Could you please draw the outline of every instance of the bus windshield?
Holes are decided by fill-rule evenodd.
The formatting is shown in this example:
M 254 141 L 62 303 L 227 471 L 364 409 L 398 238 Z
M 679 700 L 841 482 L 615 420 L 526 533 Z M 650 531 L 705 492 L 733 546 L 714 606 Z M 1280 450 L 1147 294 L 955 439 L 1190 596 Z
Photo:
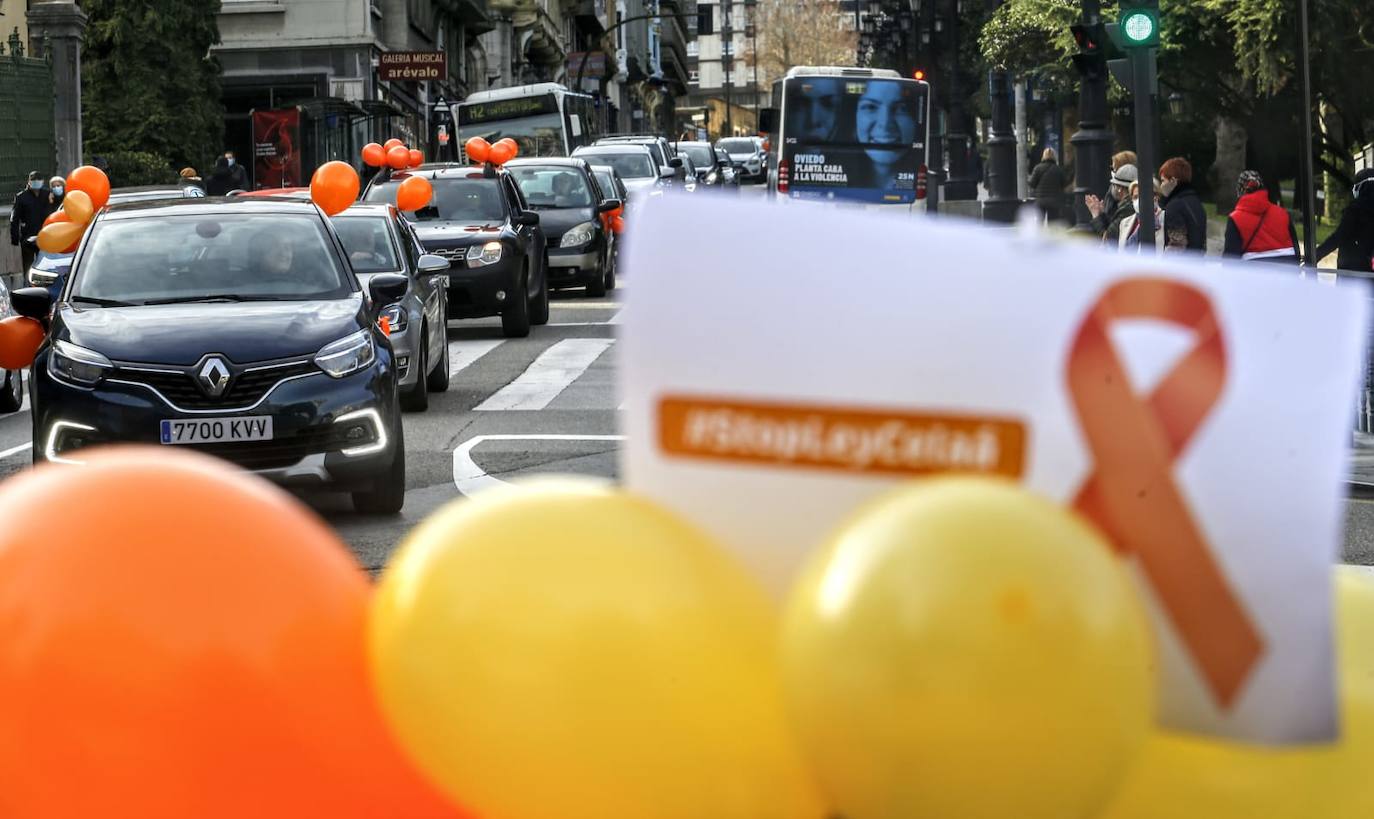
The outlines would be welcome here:
M 928 86 L 907 79 L 806 76 L 785 79 L 783 96 L 782 161 L 786 163 L 788 194 L 791 198 L 840 199 L 894 204 L 914 202 L 917 170 L 925 162 Z
M 519 145 L 519 157 L 552 157 L 565 155 L 562 119 L 558 113 L 550 113 L 497 122 L 491 122 L 462 127 L 461 135 L 464 141 L 475 136 L 483 138 L 492 143 L 507 137 L 514 139 Z

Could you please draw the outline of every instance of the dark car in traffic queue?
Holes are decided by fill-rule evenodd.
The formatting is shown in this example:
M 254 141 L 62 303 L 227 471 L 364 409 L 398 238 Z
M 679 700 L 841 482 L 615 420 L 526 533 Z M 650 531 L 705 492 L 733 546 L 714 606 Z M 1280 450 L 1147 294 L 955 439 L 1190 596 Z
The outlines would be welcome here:
M 392 205 L 359 203 L 330 218 L 354 271 L 365 290 L 373 277 L 380 274 L 402 274 L 410 282 L 404 296 L 381 311 L 396 361 L 402 409 L 421 413 L 428 409 L 430 392 L 443 393 L 449 388 L 449 363 L 447 333 L 447 273 L 451 265 L 445 258 L 426 252 L 406 219 Z
M 80 463 L 87 448 L 108 443 L 137 443 L 193 449 L 225 460 L 280 484 L 349 492 L 360 513 L 396 513 L 404 504 L 405 454 L 394 355 L 378 321 L 381 310 L 402 297 L 410 283 L 401 275 L 375 275 L 364 292 L 326 218 L 312 202 L 207 198 L 117 205 L 100 211 L 76 251 L 71 270 L 55 304 L 47 288 L 15 290 L 12 299 L 16 312 L 43 321 L 48 329 L 32 364 L 30 386 L 35 462 Z
M 710 142 L 683 141 L 676 144 L 679 155 L 690 161 L 698 184 L 705 187 L 717 190 L 737 190 L 738 180 L 733 164 L 725 151 L 718 151 Z
M 450 164 L 435 164 L 375 177 L 362 196 L 365 202 L 395 205 L 400 184 L 414 174 L 429 181 L 434 191 L 429 205 L 417 211 L 403 213 L 426 251 L 444 258 L 452 265 L 447 273 L 447 315 L 448 319 L 500 316 L 505 337 L 527 337 L 531 326 L 547 324 L 549 315 L 549 296 L 545 234 L 541 227 L 541 215 L 530 209 L 510 173 L 503 168 Z
M 602 215 L 623 207 L 624 202 L 603 192 L 586 160 L 574 157 L 515 159 L 505 165 L 517 183 L 529 207 L 539 214 L 547 243 L 548 277 L 550 286 L 557 288 L 584 287 L 589 296 L 600 297 L 615 286 L 610 232 Z
M 625 181 L 612 166 L 591 164 L 591 169 L 604 195 L 612 199 L 619 199 L 622 203 L 621 213 L 622 220 L 628 204 L 629 191 Z M 611 271 L 608 280 L 613 288 L 619 273 L 619 260 L 623 238 L 612 229 L 608 236 L 612 246 L 610 263 Z M 609 212 L 603 215 L 603 221 L 608 221 L 614 212 Z

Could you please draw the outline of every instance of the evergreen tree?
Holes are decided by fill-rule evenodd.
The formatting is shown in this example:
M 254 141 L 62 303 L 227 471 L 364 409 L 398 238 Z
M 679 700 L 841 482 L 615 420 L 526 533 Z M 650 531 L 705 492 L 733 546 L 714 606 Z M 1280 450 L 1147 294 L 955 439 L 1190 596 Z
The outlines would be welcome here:
M 169 171 L 187 165 L 203 170 L 222 149 L 223 119 L 218 64 L 208 51 L 219 39 L 217 20 L 221 0 L 86 0 L 81 5 L 89 19 L 83 50 L 83 120 L 88 155 L 114 156 L 136 152 L 162 157 Z M 115 184 L 133 184 L 139 180 L 115 180 Z

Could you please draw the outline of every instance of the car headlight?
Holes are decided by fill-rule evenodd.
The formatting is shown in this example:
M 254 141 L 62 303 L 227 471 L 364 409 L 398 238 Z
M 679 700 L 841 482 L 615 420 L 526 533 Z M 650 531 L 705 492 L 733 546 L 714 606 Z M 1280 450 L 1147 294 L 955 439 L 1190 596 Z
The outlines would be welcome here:
M 391 335 L 396 335 L 405 331 L 408 323 L 408 312 L 404 310 L 402 304 L 393 304 L 383 309 L 381 313 L 381 317 L 386 319 L 388 323 Z
M 587 244 L 593 240 L 595 233 L 595 225 L 591 222 L 584 222 L 573 227 L 564 234 L 559 246 L 563 248 L 575 247 Z
M 501 260 L 503 252 L 503 245 L 498 241 L 492 241 L 480 246 L 475 245 L 469 248 L 466 258 L 470 266 L 482 266 L 494 264 Z
M 95 351 L 64 341 L 54 341 L 48 360 L 48 373 L 58 379 L 84 386 L 93 386 L 113 370 L 112 362 L 105 356 Z
M 314 361 L 325 372 L 332 377 L 341 378 L 356 372 L 370 365 L 375 361 L 376 355 L 371 335 L 367 330 L 362 330 L 324 346 L 316 355 Z

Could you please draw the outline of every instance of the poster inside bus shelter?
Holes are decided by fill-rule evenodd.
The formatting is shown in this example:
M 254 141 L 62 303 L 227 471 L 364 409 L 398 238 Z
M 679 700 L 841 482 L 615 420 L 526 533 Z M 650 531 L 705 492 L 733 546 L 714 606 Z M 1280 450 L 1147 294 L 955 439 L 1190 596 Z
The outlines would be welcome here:
M 833 199 L 884 204 L 909 204 L 915 201 L 918 169 L 925 161 L 928 127 L 928 85 L 903 78 L 793 77 L 785 82 L 783 134 L 784 158 L 788 163 L 789 197 L 799 199 Z

